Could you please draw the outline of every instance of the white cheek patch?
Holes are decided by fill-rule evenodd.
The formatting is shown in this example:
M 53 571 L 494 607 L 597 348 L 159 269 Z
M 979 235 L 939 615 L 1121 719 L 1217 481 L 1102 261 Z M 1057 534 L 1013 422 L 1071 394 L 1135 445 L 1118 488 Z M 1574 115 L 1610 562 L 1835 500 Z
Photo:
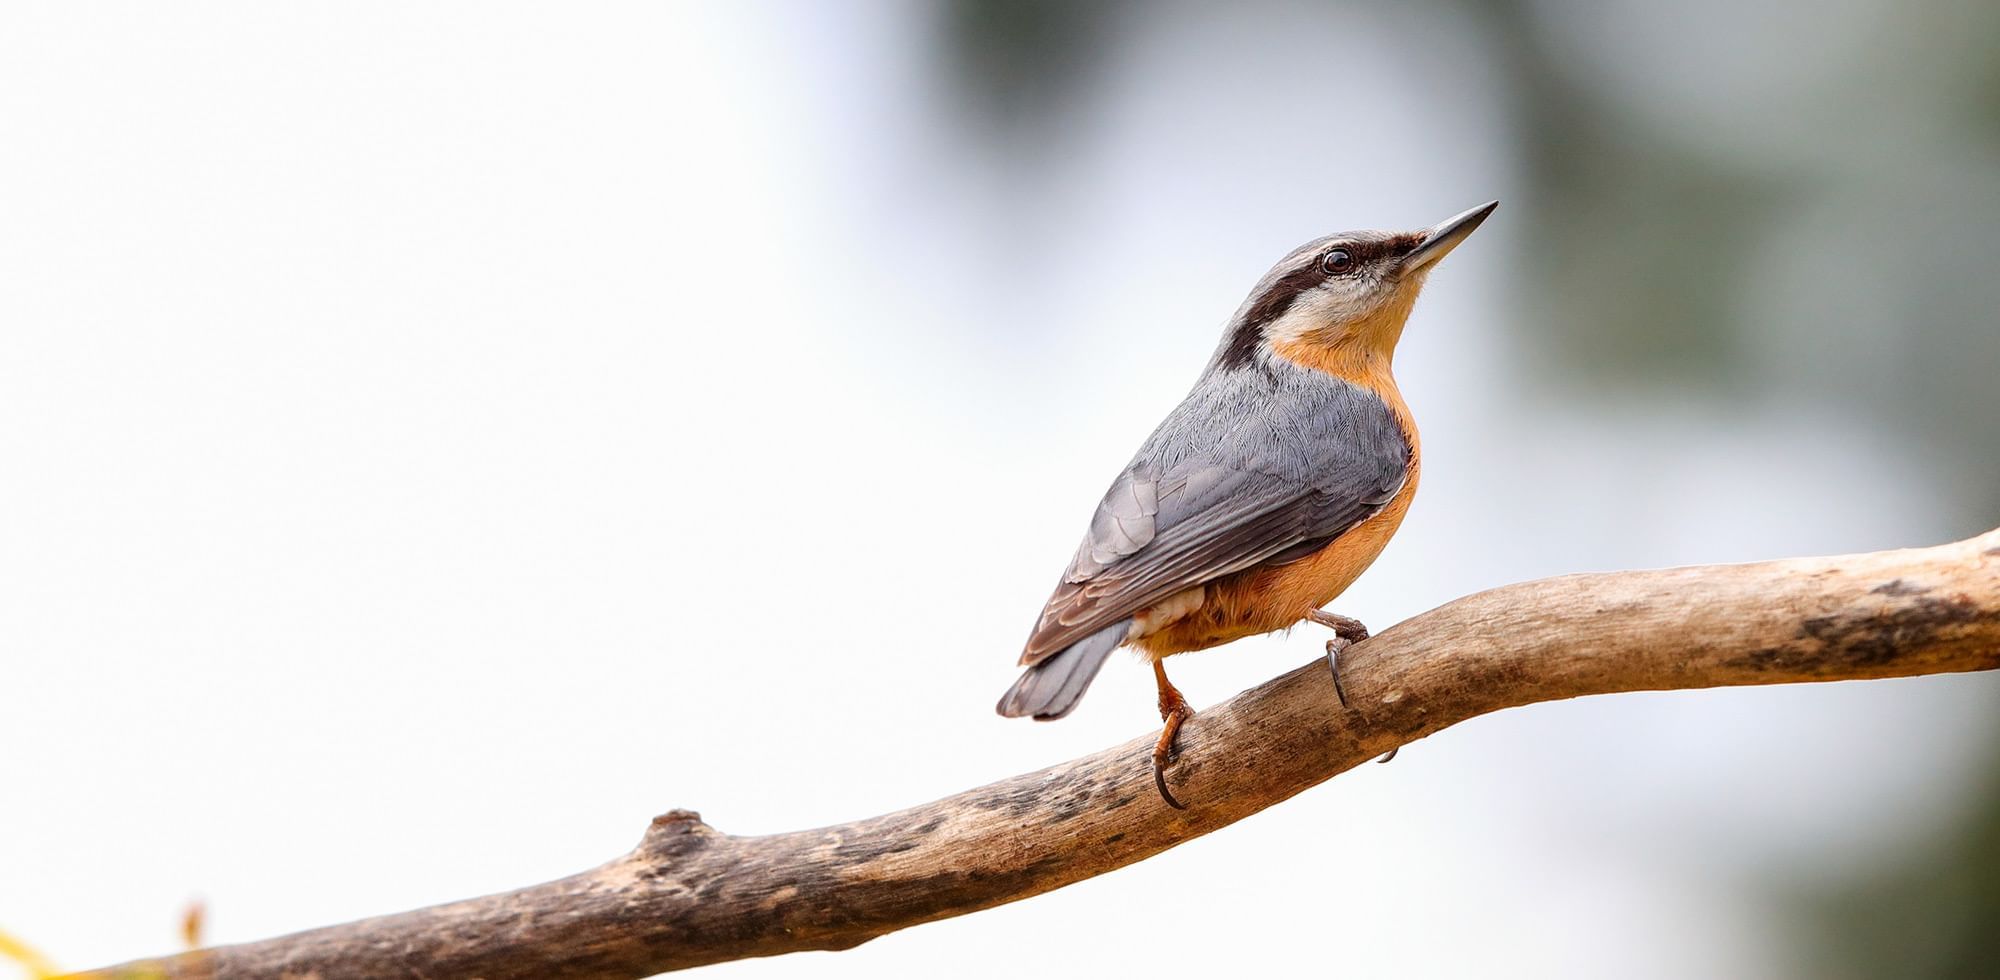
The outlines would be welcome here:
M 1383 300 L 1382 292 L 1374 282 L 1355 279 L 1332 279 L 1322 285 L 1300 294 L 1282 316 L 1265 325 L 1265 338 L 1272 343 L 1295 342 L 1304 339 L 1308 334 L 1323 331 L 1329 327 L 1357 320 L 1374 310 Z

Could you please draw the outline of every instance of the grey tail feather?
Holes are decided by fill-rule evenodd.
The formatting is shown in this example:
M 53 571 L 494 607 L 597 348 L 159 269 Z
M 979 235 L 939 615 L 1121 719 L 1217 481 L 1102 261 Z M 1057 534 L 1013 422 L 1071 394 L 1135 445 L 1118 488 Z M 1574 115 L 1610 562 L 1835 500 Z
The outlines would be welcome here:
M 1098 631 L 1030 667 L 1001 698 L 996 709 L 1004 717 L 1032 716 L 1037 720 L 1051 720 L 1063 717 L 1075 707 L 1111 652 L 1126 638 L 1132 621 L 1127 618 Z

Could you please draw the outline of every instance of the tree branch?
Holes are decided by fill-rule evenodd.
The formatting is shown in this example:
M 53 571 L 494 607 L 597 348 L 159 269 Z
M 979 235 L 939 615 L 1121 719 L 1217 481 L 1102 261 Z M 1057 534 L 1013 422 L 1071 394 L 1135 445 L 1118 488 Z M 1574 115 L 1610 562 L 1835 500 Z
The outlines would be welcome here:
M 1617 692 L 1893 677 L 2000 667 L 2000 529 L 1968 541 L 1926 549 L 1749 564 L 1569 576 L 1513 585 L 1458 599 L 1352 647 L 1341 660 L 1350 709 L 1338 708 L 1325 665 L 1311 663 L 1199 714 L 1183 731 L 1171 781 L 1187 812 L 1164 807 L 1150 783 L 1151 734 L 1096 754 L 892 814 L 821 829 L 759 837 L 726 836 L 681 809 L 656 817 L 636 850 L 594 870 L 521 890 L 255 942 L 142 961 L 82 976 L 427 978 L 636 977 L 734 959 L 816 949 L 844 949 L 896 930 L 1025 898 L 1136 862 L 1248 816 L 1396 747 L 1486 712 L 1543 701 Z

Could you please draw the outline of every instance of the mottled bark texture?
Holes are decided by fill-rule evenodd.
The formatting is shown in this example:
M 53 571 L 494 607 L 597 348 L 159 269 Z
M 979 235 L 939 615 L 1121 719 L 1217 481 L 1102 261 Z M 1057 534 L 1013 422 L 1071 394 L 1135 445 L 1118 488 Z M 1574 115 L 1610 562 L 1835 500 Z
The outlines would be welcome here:
M 1989 669 L 2000 665 L 2000 530 L 1969 541 L 1927 549 L 1749 564 L 1569 576 L 1509 586 L 1456 600 L 1352 647 L 1341 659 L 1349 709 L 1337 706 L 1326 666 L 1318 660 L 1197 715 L 1180 734 L 1182 753 L 1169 778 L 1186 811 L 1166 808 L 1150 783 L 1151 734 L 1096 754 L 892 814 L 821 829 L 759 837 L 725 835 L 680 809 L 655 818 L 636 850 L 598 868 L 519 891 L 99 971 L 85 976 L 403 978 L 637 977 L 738 958 L 851 947 L 888 932 L 1021 899 L 1130 864 L 1253 814 L 1389 750 L 1486 712 L 1543 701 L 1615 692 L 1875 678 Z

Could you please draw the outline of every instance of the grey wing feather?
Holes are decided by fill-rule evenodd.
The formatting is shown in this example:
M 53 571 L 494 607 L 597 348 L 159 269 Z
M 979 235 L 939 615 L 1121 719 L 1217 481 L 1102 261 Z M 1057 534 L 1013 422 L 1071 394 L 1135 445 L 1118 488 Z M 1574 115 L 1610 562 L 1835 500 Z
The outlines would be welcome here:
M 1407 476 L 1409 444 L 1388 408 L 1372 392 L 1315 372 L 1255 369 L 1209 377 L 1166 420 L 1108 490 L 1075 557 L 1030 636 L 1021 663 L 1030 665 L 1185 589 L 1262 564 L 1298 560 L 1382 509 L 1398 492 Z
M 1072 572 L 1087 578 L 1144 548 L 1155 537 L 1158 506 L 1158 484 L 1148 475 L 1130 470 L 1114 484 L 1096 510 L 1088 533 L 1072 565 Z
M 1044 659 L 1023 673 L 996 706 L 997 713 L 1007 717 L 1031 716 L 1043 720 L 1062 718 L 1074 708 L 1110 653 L 1125 639 L 1130 622 L 1121 620 Z

